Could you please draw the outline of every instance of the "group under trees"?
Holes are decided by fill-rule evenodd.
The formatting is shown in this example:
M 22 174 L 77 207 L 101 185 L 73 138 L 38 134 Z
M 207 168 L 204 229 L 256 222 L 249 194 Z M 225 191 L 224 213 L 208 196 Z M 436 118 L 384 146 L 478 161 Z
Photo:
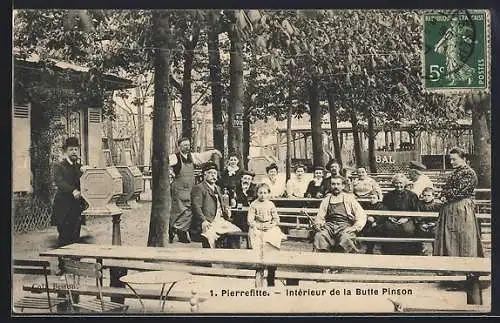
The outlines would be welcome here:
M 15 20 L 14 44 L 20 51 L 22 58 L 36 52 L 44 63 L 53 58 L 91 67 L 90 76 L 74 88 L 78 95 L 69 94 L 66 103 L 58 102 L 55 106 L 74 105 L 72 99 L 87 102 L 98 96 L 106 115 L 114 115 L 109 94 L 99 85 L 103 73 L 114 73 L 137 81 L 141 76 L 154 74 L 153 143 L 153 200 L 148 245 L 163 246 L 167 240 L 170 202 L 168 168 L 171 104 L 173 98 L 181 99 L 182 135 L 192 137 L 192 107 L 199 102 L 212 105 L 213 139 L 215 149 L 239 153 L 245 166 L 248 160 L 252 121 L 273 118 L 280 121 L 310 115 L 313 161 L 317 166 L 327 163 L 321 125 L 322 116 L 329 115 L 335 157 L 343 164 L 337 122 L 350 121 L 352 125 L 356 163 L 369 165 L 375 171 L 374 144 L 377 131 L 398 129 L 392 126 L 405 121 L 413 121 L 415 135 L 422 131 L 435 129 L 472 114 L 475 164 L 481 185 L 490 186 L 490 99 L 487 95 L 475 94 L 465 97 L 423 93 L 421 57 L 422 46 L 420 16 L 419 11 L 323 10 L 233 10 L 140 10 L 136 11 L 114 10 L 21 10 Z M 55 95 L 50 92 L 56 85 L 47 81 L 43 91 L 32 85 L 16 84 L 38 102 L 54 102 Z M 363 161 L 361 139 L 365 132 L 368 136 L 369 158 Z M 144 98 L 132 102 L 143 111 Z M 46 145 L 35 136 L 36 145 Z M 287 160 L 287 174 L 290 168 L 289 154 Z M 287 142 L 292 141 L 288 130 Z M 50 96 L 52 101 L 45 99 L 43 95 Z M 199 97 L 193 102 L 194 92 Z

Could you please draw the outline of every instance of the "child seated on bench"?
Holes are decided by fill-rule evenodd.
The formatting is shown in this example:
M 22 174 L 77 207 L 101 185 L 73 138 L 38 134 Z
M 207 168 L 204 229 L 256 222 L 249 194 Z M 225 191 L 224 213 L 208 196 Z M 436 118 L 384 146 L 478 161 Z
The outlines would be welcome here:
M 425 187 L 422 192 L 422 198 L 419 202 L 419 210 L 426 212 L 438 212 L 443 203 L 440 200 L 435 198 L 434 193 L 434 189 L 430 187 Z M 416 220 L 417 227 L 416 230 L 416 236 L 426 238 L 434 238 L 437 225 L 437 219 L 429 218 L 420 218 Z M 432 254 L 432 243 L 424 243 L 423 250 L 423 254 L 428 255 Z
M 263 183 L 257 186 L 257 199 L 251 203 L 248 210 L 247 219 L 249 227 L 249 235 L 250 247 L 253 249 L 260 250 L 264 252 L 274 250 L 279 250 L 281 246 L 281 241 L 286 239 L 286 235 L 284 235 L 278 226 L 279 218 L 275 205 L 269 198 L 271 191 L 269 185 Z M 274 286 L 274 278 L 276 268 L 269 268 L 268 275 L 268 286 Z
M 270 192 L 270 187 L 265 183 L 261 183 L 257 189 L 257 199 L 250 204 L 247 216 L 247 220 L 249 227 L 249 234 L 250 244 L 252 249 L 259 249 L 263 247 L 267 247 L 273 249 L 280 249 L 282 240 L 287 238 L 278 227 L 279 219 L 276 207 L 273 202 L 269 200 Z

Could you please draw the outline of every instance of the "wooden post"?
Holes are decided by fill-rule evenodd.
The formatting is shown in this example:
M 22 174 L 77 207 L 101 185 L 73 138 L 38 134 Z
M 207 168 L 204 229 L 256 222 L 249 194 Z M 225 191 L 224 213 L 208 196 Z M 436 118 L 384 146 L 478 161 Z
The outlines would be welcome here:
M 256 288 L 260 288 L 264 287 L 264 268 L 259 268 L 256 270 L 255 277 L 255 286 Z
M 304 147 L 305 157 L 303 158 L 307 159 L 307 134 L 304 134 Z
M 480 285 L 479 276 L 474 274 L 471 274 L 467 275 L 467 304 L 482 305 L 483 301 L 482 300 L 482 295 Z
M 128 274 L 128 270 L 125 268 L 110 268 L 110 287 L 118 287 L 125 288 L 125 284 L 118 279 L 121 277 Z M 112 217 L 113 226 L 112 231 L 112 245 L 121 245 L 121 231 L 120 227 L 121 217 L 121 213 L 113 214 Z M 111 297 L 111 301 L 114 302 L 124 304 L 125 298 L 123 297 Z

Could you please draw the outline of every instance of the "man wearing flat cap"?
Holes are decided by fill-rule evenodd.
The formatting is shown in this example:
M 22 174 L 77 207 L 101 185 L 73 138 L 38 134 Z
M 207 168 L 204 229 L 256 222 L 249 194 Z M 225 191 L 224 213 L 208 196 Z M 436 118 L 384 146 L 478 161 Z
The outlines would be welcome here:
M 241 179 L 239 185 L 237 185 L 235 189 L 236 197 L 236 203 L 245 206 L 249 206 L 250 203 L 257 198 L 257 193 L 256 184 L 252 182 L 255 175 L 252 171 L 244 170 L 242 173 Z
M 204 181 L 194 186 L 191 193 L 191 205 L 193 214 L 193 218 L 191 224 L 191 232 L 201 232 L 202 248 L 214 248 L 216 241 L 222 233 L 242 231 L 238 227 L 228 221 L 230 216 L 229 206 L 223 204 L 221 188 L 216 185 L 218 171 L 218 167 L 214 162 L 209 162 L 203 165 Z
M 82 213 L 84 202 L 80 190 L 80 178 L 83 173 L 82 165 L 78 162 L 80 145 L 77 138 L 71 137 L 66 139 L 63 145 L 63 160 L 54 165 L 53 174 L 55 183 L 57 190 L 53 202 L 52 224 L 57 225 L 58 235 L 58 245 L 62 246 L 78 242 L 80 238 L 80 233 L 82 221 Z
M 421 172 L 427 168 L 421 162 L 415 161 L 411 161 L 409 166 L 408 177 L 412 182 L 412 186 L 411 191 L 415 193 L 419 198 L 421 195 L 423 190 L 427 187 L 434 188 L 432 182 L 428 176 Z

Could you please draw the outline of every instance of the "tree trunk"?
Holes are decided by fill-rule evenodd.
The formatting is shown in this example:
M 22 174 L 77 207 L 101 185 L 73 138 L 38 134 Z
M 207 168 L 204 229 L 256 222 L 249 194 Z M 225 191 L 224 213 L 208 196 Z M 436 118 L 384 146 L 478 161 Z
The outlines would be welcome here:
M 214 148 L 224 154 L 224 126 L 222 108 L 222 96 L 221 73 L 221 64 L 219 50 L 219 46 L 217 12 L 213 11 L 209 13 L 211 20 L 209 25 L 208 38 L 209 67 L 210 71 L 211 93 L 212 108 L 213 130 L 213 142 Z
M 187 41 L 185 46 L 186 50 L 184 54 L 183 76 L 183 80 L 181 94 L 181 105 L 182 127 L 182 137 L 190 138 L 192 143 L 194 142 L 193 133 L 192 110 L 192 72 L 195 54 L 193 50 L 195 49 L 198 41 L 200 30 L 199 24 L 196 24 L 193 30 L 192 39 Z
M 245 111 L 243 119 L 243 153 L 242 158 L 241 158 L 244 169 L 248 169 L 248 164 L 250 149 L 250 140 L 251 142 L 250 133 L 250 122 L 247 109 L 245 109 Z
M 319 103 L 319 89 L 317 81 L 313 79 L 311 84 L 309 87 L 309 104 L 311 123 L 312 144 L 313 152 L 313 162 L 314 166 L 324 166 L 324 156 L 322 138 L 321 115 L 321 109 Z
M 291 174 L 291 152 L 292 132 L 291 128 L 292 120 L 292 106 L 290 101 L 290 105 L 289 108 L 287 112 L 287 118 L 286 139 L 286 181 L 290 180 Z
M 170 87 L 168 77 L 170 73 L 169 68 L 170 64 L 169 37 L 169 27 L 168 12 L 163 10 L 153 11 L 153 35 L 155 35 L 155 46 L 157 49 L 155 53 L 154 70 L 155 75 L 154 82 L 154 104 L 153 131 L 152 174 L 152 203 L 149 232 L 147 246 L 163 247 L 168 244 L 168 231 L 170 216 L 171 199 L 169 177 L 169 139 L 171 131 L 170 126 L 170 110 L 169 93 Z
M 354 148 L 356 163 L 356 165 L 361 165 L 362 163 L 361 150 L 360 138 L 359 140 L 358 122 L 357 117 L 355 111 L 350 110 L 350 119 L 352 127 L 353 138 L 354 144 Z
M 337 124 L 338 120 L 337 119 L 337 111 L 333 95 L 330 91 L 333 91 L 333 89 L 329 89 L 327 93 L 327 98 L 329 107 L 330 121 L 332 137 L 334 148 L 334 154 L 335 158 L 342 168 L 343 163 L 342 160 L 341 148 L 339 140 L 339 134 Z
M 137 87 L 136 90 L 136 94 L 139 99 L 140 99 L 139 103 L 137 107 L 138 116 L 137 121 L 138 119 L 138 143 L 137 164 L 140 165 L 145 165 L 144 154 L 144 101 L 141 95 L 139 87 Z M 149 162 L 148 160 L 148 164 L 149 166 Z
M 228 145 L 231 153 L 235 153 L 242 157 L 243 157 L 243 126 L 242 122 L 243 114 L 243 102 L 244 98 L 243 79 L 243 60 L 241 46 L 242 46 L 240 36 L 236 25 L 233 25 L 230 34 L 231 47 L 230 58 L 230 98 L 228 110 Z
M 372 113 L 369 110 L 368 115 L 368 154 L 370 171 L 375 174 L 377 171 L 375 155 L 375 138 L 376 134 L 374 128 L 374 122 Z
M 471 165 L 477 173 L 479 188 L 491 188 L 491 141 L 488 123 L 488 117 L 491 106 L 491 98 L 489 94 L 482 94 L 475 94 L 467 100 L 467 103 L 470 107 L 472 111 L 472 127 L 474 147 L 474 157 Z
M 108 118 L 106 121 L 107 138 L 108 142 L 108 146 L 110 150 L 111 156 L 111 160 L 113 165 L 117 165 L 120 156 L 117 155 L 117 151 L 116 146 L 114 141 L 113 126 L 113 122 L 111 118 Z M 111 165 L 107 165 L 105 166 L 109 166 Z
M 31 145 L 30 149 L 31 163 L 31 171 L 33 175 L 32 182 L 33 196 L 38 198 L 45 206 L 49 207 L 51 204 L 52 181 L 51 168 L 51 154 L 52 140 L 53 136 L 50 132 L 50 115 L 47 111 L 47 108 L 38 103 L 32 102 L 31 109 Z

